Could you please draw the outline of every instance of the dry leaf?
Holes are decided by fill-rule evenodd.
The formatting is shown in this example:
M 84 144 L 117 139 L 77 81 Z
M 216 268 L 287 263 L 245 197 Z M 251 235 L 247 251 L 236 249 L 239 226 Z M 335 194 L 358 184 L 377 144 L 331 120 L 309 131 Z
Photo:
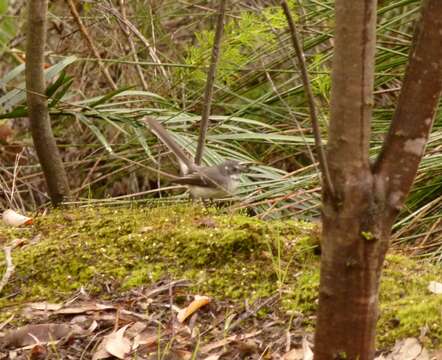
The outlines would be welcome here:
M 143 322 L 139 322 L 137 321 L 128 328 L 126 333 L 127 337 L 132 338 L 141 333 L 147 328 L 147 324 Z
M 24 225 L 30 225 L 33 223 L 33 219 L 26 216 L 20 214 L 11 209 L 8 209 L 3 212 L 2 216 L 4 223 L 11 226 L 18 227 Z
M 262 332 L 262 330 L 258 330 L 258 331 L 251 332 L 243 335 L 233 335 L 218 341 L 205 345 L 200 348 L 200 352 L 203 353 L 208 353 L 217 348 L 222 347 L 234 341 L 239 341 L 254 337 L 258 335 Z
M 434 281 L 432 281 L 429 283 L 428 290 L 431 292 L 435 294 L 442 294 L 442 283 Z
M 294 349 L 283 355 L 283 356 L 282 360 L 313 360 L 313 355 L 314 355 L 311 349 L 311 345 L 310 344 L 305 337 L 302 340 L 302 348 L 298 349 Z
M 217 360 L 221 358 L 219 357 L 221 357 L 223 353 L 217 353 L 219 354 L 214 354 L 209 356 L 204 359 L 205 360 Z
M 191 360 L 193 355 L 192 352 L 191 352 L 184 350 L 176 349 L 178 350 L 172 350 L 174 355 L 179 359 L 182 360 Z
M 92 311 L 96 311 L 109 310 L 115 309 L 115 306 L 102 304 L 98 303 L 86 303 L 76 307 L 72 307 L 60 308 L 62 309 L 56 311 L 57 314 L 64 314 L 66 315 L 71 314 L 71 315 L 75 314 L 79 314 Z
M 131 344 L 130 340 L 126 337 L 123 336 L 128 326 L 128 324 L 117 331 L 112 333 L 106 337 L 106 341 L 105 346 L 106 351 L 112 355 L 120 359 L 124 359 L 125 355 L 127 355 L 131 350 Z
M 180 310 L 178 313 L 177 318 L 180 323 L 183 323 L 188 317 L 194 313 L 199 309 L 204 306 L 208 304 L 211 300 L 209 297 L 196 295 L 194 300 L 185 308 Z
M 63 324 L 41 324 L 37 325 L 28 325 L 15 330 L 13 330 L 6 334 L 3 341 L 5 347 L 18 348 L 36 344 L 36 338 L 40 343 L 44 343 L 49 341 L 58 340 L 68 335 L 72 330 L 70 326 Z
M 92 360 L 96 360 L 105 359 L 110 357 L 113 355 L 111 355 L 106 351 L 104 346 L 105 344 L 104 339 L 103 339 L 98 346 L 94 354 L 93 355 Z
M 431 358 L 433 360 L 442 360 L 442 349 L 441 349 L 437 351 L 432 353 Z
M 126 325 L 117 331 L 110 334 L 104 337 L 93 357 L 93 360 L 108 358 L 113 356 L 119 359 L 124 359 L 127 354 L 131 351 L 131 343 L 128 338 L 124 337 L 124 333 L 129 325 Z
M 304 349 L 294 349 L 283 355 L 282 360 L 303 360 Z
M 390 354 L 385 357 L 385 360 L 430 360 L 430 357 L 426 349 L 425 350 L 416 338 L 409 338 L 396 342 L 396 343 Z
M 141 333 L 136 335 L 133 340 L 133 349 L 136 349 L 141 346 L 145 347 L 149 347 L 156 344 L 157 343 L 159 338 L 157 332 L 149 331 L 146 330 Z
M 37 303 L 33 303 L 29 304 L 30 308 L 34 310 L 49 311 L 56 311 L 62 308 L 63 306 L 62 304 L 58 304 L 42 302 L 35 302 Z
M 304 352 L 303 356 L 303 360 L 313 360 L 314 355 L 312 350 L 311 349 L 311 344 L 307 341 L 308 340 L 304 337 L 302 341 L 302 347 Z

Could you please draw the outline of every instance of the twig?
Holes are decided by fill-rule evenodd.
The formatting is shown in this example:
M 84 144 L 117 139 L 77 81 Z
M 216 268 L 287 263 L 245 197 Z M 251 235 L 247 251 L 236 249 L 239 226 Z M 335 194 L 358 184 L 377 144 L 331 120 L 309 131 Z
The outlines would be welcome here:
M 16 185 L 18 176 L 20 159 L 24 151 L 24 149 L 23 148 L 20 152 L 16 154 L 16 157 L 14 165 L 13 177 L 12 181 L 11 198 L 14 202 L 17 208 L 19 207 L 18 204 L 18 200 L 20 203 L 21 207 L 20 207 L 23 212 L 24 212 L 25 208 L 23 202 L 23 201 L 20 195 L 20 191 L 17 190 L 17 201 L 14 200 L 14 192 L 16 191 L 17 187 Z
M 229 327 L 229 331 L 233 331 L 242 322 L 248 318 L 256 315 L 260 309 L 268 305 L 276 300 L 279 296 L 279 294 L 275 294 L 264 300 L 264 301 L 257 305 L 252 309 L 248 309 L 238 316 L 237 320 L 230 325 Z
M 315 142 L 318 154 L 318 160 L 320 168 L 325 180 L 325 185 L 333 197 L 335 193 L 328 166 L 321 138 L 318 118 L 313 94 L 310 83 L 304 56 L 298 37 L 296 27 L 286 0 L 281 0 L 281 5 L 287 20 L 289 27 L 292 41 L 299 64 L 303 84 L 308 100 L 313 132 L 314 134 Z
M 195 162 L 198 166 L 201 162 L 202 156 L 204 149 L 205 141 L 209 123 L 209 119 L 213 95 L 213 90 L 220 51 L 220 46 L 224 29 L 224 21 L 226 4 L 227 0 L 220 0 L 220 4 L 216 28 L 216 31 L 212 51 L 210 67 L 208 73 L 204 99 L 203 110 L 200 126 L 200 130 L 197 148 L 195 158 Z
M 124 21 L 123 22 L 119 21 L 120 26 L 123 32 L 127 38 L 129 43 L 133 58 L 136 63 L 135 67 L 139 77 L 142 84 L 143 89 L 146 91 L 148 90 L 148 86 L 146 81 L 141 67 L 139 64 L 139 60 L 135 45 L 132 38 L 128 28 L 126 24 L 127 22 L 127 17 L 125 4 L 124 0 L 119 0 L 119 3 L 121 11 L 121 15 Z
M 107 11 L 115 17 L 117 18 L 117 20 L 123 23 L 127 26 L 127 29 L 131 31 L 134 35 L 138 37 L 139 39 L 149 51 L 149 54 L 155 64 L 160 67 L 161 72 L 167 81 L 169 81 L 167 72 L 164 66 L 159 58 L 156 54 L 155 49 L 151 46 L 149 42 L 144 36 L 128 19 L 124 19 L 120 13 L 116 9 L 102 5 L 100 5 L 103 9 Z
M 11 254 L 12 246 L 8 246 L 4 248 L 6 266 L 6 270 L 0 282 L 0 293 L 1 293 L 4 287 L 8 282 L 14 271 L 14 267 Z
M 72 0 L 67 0 L 69 7 L 71 11 L 72 15 L 77 23 L 80 31 L 82 33 L 88 44 L 90 49 L 98 60 L 98 64 L 106 79 L 113 90 L 118 89 L 110 74 L 107 68 L 105 67 L 100 55 L 92 40 L 92 39 L 83 23 L 75 6 Z

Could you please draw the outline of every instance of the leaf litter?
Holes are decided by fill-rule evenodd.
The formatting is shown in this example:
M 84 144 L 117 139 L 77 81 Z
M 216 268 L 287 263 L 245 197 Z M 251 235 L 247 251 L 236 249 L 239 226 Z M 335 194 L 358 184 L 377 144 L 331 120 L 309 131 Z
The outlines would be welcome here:
M 301 319 L 294 319 L 289 329 L 287 316 L 278 313 L 278 296 L 273 296 L 252 305 L 256 312 L 251 311 L 250 307 L 220 301 L 204 296 L 187 294 L 183 288 L 182 283 L 162 281 L 153 288 L 139 288 L 106 301 L 99 299 L 92 300 L 84 291 L 65 303 L 30 303 L 23 307 L 22 314 L 14 314 L 16 319 L 26 315 L 22 320 L 28 321 L 27 325 L 14 329 L 11 319 L 0 325 L 0 359 L 136 359 L 145 360 L 169 359 L 184 360 L 188 359 L 217 360 L 230 359 L 313 360 L 313 335 L 303 328 Z M 378 355 L 377 360 L 423 360 L 440 359 L 430 355 L 414 337 L 399 341 L 388 353 Z M 264 303 L 268 312 L 264 315 L 258 315 L 257 310 L 263 308 Z
M 83 292 L 65 303 L 36 302 L 25 305 L 19 314 L 15 314 L 15 318 L 28 324 L 14 329 L 12 321 L 5 323 L 0 331 L 0 359 L 52 358 L 73 359 L 144 359 L 148 360 L 165 359 L 189 360 L 196 359 L 218 360 L 229 359 L 291 359 L 285 356 L 287 349 L 303 348 L 303 342 L 313 337 L 300 326 L 292 326 L 290 337 L 280 336 L 287 332 L 288 320 L 285 315 L 277 313 L 278 298 L 274 296 L 260 301 L 266 305 L 267 315 L 258 315 L 257 311 L 264 307 L 254 303 L 255 313 L 249 307 L 213 299 L 206 296 L 187 294 L 182 282 L 173 281 L 169 282 L 162 281 L 152 288 L 139 288 L 117 296 L 111 300 L 93 299 Z M 233 319 L 242 321 L 231 327 Z

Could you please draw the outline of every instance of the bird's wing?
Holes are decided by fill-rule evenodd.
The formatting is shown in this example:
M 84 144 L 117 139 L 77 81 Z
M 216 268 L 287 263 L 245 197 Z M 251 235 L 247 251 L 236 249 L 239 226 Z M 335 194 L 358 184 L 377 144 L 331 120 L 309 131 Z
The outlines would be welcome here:
M 221 185 L 216 181 L 219 171 L 214 165 L 214 167 L 196 168 L 194 172 L 190 174 L 173 180 L 174 183 L 189 185 L 204 187 L 221 187 Z

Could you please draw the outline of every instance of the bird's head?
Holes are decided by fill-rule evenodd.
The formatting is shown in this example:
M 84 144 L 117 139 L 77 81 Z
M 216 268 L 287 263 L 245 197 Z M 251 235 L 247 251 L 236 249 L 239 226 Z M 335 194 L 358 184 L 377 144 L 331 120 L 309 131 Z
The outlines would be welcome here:
M 250 162 L 244 162 L 236 160 L 227 160 L 221 164 L 223 172 L 228 175 L 231 175 L 244 173 L 248 171 L 249 167 L 252 163 Z

